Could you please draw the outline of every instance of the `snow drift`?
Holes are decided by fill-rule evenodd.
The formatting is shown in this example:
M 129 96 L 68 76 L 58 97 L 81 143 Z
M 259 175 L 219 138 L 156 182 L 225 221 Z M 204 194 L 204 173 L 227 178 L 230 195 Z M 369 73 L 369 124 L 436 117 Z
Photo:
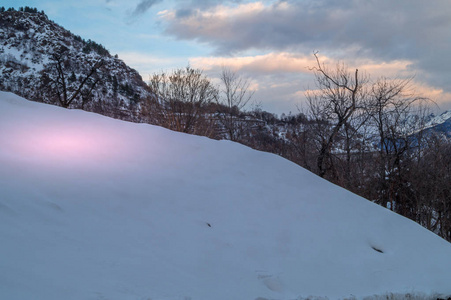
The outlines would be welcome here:
M 69 110 L 33 102 L 2 91 L 0 101 L 0 299 L 84 299 L 229 300 L 302 299 L 311 295 L 331 299 L 356 298 L 391 293 L 432 295 L 436 293 L 451 294 L 451 245 L 415 223 L 327 182 L 296 165 L 275 155 L 256 151 L 235 143 L 178 133 L 150 125 L 128 123 L 77 110 Z

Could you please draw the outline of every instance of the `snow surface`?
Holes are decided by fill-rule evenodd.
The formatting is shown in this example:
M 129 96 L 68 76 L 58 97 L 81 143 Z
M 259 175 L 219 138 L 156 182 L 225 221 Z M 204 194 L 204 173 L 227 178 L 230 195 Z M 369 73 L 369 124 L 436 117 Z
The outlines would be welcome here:
M 150 125 L 129 123 L 78 110 L 70 110 L 28 101 L 12 94 L 0 91 L 0 299 L 56 299 L 237 300 L 302 299 L 311 295 L 331 299 L 354 298 L 360 299 L 366 296 L 409 293 L 418 295 L 451 294 L 451 245 L 415 223 L 327 182 L 296 165 L 275 155 L 256 151 L 235 143 L 178 133 Z

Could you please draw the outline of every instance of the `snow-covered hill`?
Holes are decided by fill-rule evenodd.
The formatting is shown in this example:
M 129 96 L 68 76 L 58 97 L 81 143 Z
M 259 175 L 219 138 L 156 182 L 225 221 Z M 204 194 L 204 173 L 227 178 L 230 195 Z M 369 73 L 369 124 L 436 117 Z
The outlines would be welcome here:
M 10 93 L 0 92 L 0 299 L 66 299 L 238 300 L 301 299 L 309 296 L 348 299 L 377 295 L 398 294 L 424 295 L 429 298 L 451 294 L 451 245 L 415 223 L 327 182 L 296 165 L 275 155 L 256 151 L 238 144 L 178 133 L 150 125 L 129 123 L 78 110 L 70 110 L 25 100 Z

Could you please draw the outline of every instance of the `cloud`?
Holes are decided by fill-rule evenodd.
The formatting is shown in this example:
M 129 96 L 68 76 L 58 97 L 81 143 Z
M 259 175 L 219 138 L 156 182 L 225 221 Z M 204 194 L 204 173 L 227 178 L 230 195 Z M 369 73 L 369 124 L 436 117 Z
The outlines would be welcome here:
M 363 1 L 345 0 L 312 0 L 292 1 L 270 1 L 237 2 L 232 5 L 227 2 L 213 1 L 216 5 L 202 6 L 193 6 L 189 11 L 169 10 L 162 16 L 166 26 L 166 33 L 182 40 L 192 40 L 213 47 L 215 55 L 234 55 L 247 52 L 295 52 L 309 54 L 316 49 L 334 58 L 351 62 L 356 59 L 367 58 L 379 63 L 398 61 L 410 61 L 410 68 L 416 71 L 418 78 L 451 92 L 451 85 L 449 85 L 451 58 L 451 3 L 447 0 L 426 1 L 420 0 L 396 0 Z
M 178 18 L 182 18 L 190 16 L 194 13 L 196 9 L 206 9 L 217 5 L 221 3 L 229 3 L 227 4 L 240 3 L 242 0 L 233 0 L 229 1 L 217 0 L 176 0 L 175 2 L 177 8 L 174 9 L 174 15 Z M 140 0 L 140 1 L 129 15 L 130 20 L 140 16 L 144 14 L 152 7 L 156 4 L 164 1 L 162 0 Z M 107 4 L 113 0 L 105 0 Z
M 190 14 L 177 14 L 176 10 L 164 15 L 168 26 L 167 32 L 181 39 L 193 39 L 208 43 L 217 48 L 218 52 L 227 53 L 251 49 L 259 49 L 286 50 L 291 47 L 305 47 L 316 49 L 326 47 L 339 47 L 343 49 L 357 48 L 363 51 L 378 53 L 380 57 L 415 56 L 419 50 L 410 46 L 423 46 L 435 43 L 449 47 L 449 41 L 440 39 L 449 34 L 451 7 L 450 1 L 437 0 L 432 3 L 419 0 L 399 0 L 395 2 L 390 0 L 368 1 L 304 0 L 306 1 L 279 1 L 268 4 L 262 1 L 245 3 L 238 5 L 228 5 L 220 4 L 202 9 L 195 6 Z
M 250 73 L 270 74 L 281 73 L 289 73 L 310 72 L 307 67 L 315 65 L 314 64 L 313 56 L 307 56 L 284 52 L 277 53 L 273 52 L 268 54 L 252 56 L 220 57 L 198 57 L 190 59 L 190 64 L 194 67 L 209 70 L 225 67 L 229 68 L 235 71 L 242 71 Z
M 184 10 L 188 8 L 195 9 L 205 9 L 219 5 L 232 5 L 241 3 L 245 0 L 177 0 L 177 6 L 176 10 Z
M 195 57 L 190 59 L 190 64 L 192 67 L 204 70 L 206 75 L 213 79 L 214 82 L 219 82 L 219 76 L 223 67 L 229 68 L 240 76 L 249 79 L 251 83 L 251 89 L 255 91 L 253 98 L 257 103 L 261 103 L 263 109 L 275 113 L 286 113 L 297 110 L 296 106 L 303 100 L 295 93 L 303 88 L 312 77 L 308 67 L 314 64 L 313 56 L 284 52 L 274 52 L 262 55 L 227 57 Z
M 151 74 L 158 73 L 163 70 L 174 68 L 174 64 L 179 64 L 177 65 L 183 66 L 186 62 L 185 58 L 163 57 L 151 55 L 141 52 L 121 52 L 117 55 L 127 64 L 138 71 L 144 80 L 147 81 L 147 80 Z
M 312 54 L 306 55 L 301 53 L 281 52 L 273 52 L 261 55 L 236 56 L 232 57 L 224 56 L 195 57 L 190 59 L 190 65 L 195 68 L 202 69 L 211 79 L 219 76 L 222 67 L 228 68 L 247 78 L 252 79 L 256 92 L 253 98 L 258 101 L 262 101 L 264 109 L 278 113 L 294 111 L 305 101 L 305 91 L 315 86 L 312 68 L 316 63 Z M 359 58 L 347 66 L 351 70 L 358 68 L 362 76 L 368 75 L 370 80 L 375 81 L 380 77 L 397 78 L 412 78 L 411 87 L 416 95 L 423 96 L 431 99 L 442 109 L 451 109 L 451 93 L 420 80 L 412 67 L 413 62 L 408 60 L 395 60 L 387 62 L 383 62 L 366 58 Z M 339 61 L 321 54 L 320 59 L 329 69 L 333 69 Z
M 279 52 L 272 52 L 262 55 L 229 57 L 225 56 L 196 57 L 190 59 L 190 64 L 194 67 L 208 71 L 213 70 L 217 70 L 223 67 L 226 67 L 234 71 L 249 73 L 256 75 L 298 74 L 302 73 L 311 75 L 313 73 L 311 69 L 317 64 L 313 54 L 305 55 L 301 53 Z M 375 79 L 382 76 L 389 77 L 412 77 L 415 75 L 411 68 L 412 62 L 407 60 L 397 60 L 382 63 L 369 59 L 358 59 L 348 66 L 350 70 L 357 68 Z M 325 64 L 328 68 L 333 69 L 339 62 L 330 57 L 319 54 L 320 61 Z
M 162 0 L 141 0 L 132 12 L 131 11 L 130 17 L 133 18 L 143 15 L 146 12 L 154 5 L 160 2 L 162 2 Z

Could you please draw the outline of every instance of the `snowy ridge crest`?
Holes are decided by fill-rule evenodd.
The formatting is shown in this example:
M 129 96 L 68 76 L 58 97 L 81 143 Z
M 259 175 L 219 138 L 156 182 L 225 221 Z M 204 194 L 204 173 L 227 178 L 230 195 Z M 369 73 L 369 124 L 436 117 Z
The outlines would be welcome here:
M 90 40 L 86 41 L 53 22 L 42 12 L 32 13 L 20 11 L 6 11 L 0 13 L 0 90 L 13 92 L 34 101 L 58 104 L 57 96 L 51 89 L 51 82 L 56 80 L 55 61 L 54 56 L 64 48 L 64 54 L 61 59 L 67 79 L 68 90 L 74 92 L 96 62 L 102 62 L 95 75 L 98 82 L 85 100 L 80 94 L 71 104 L 70 108 L 80 108 L 118 118 L 136 121 L 136 116 L 142 109 L 142 100 L 151 95 L 147 86 L 137 71 L 129 67 L 116 56 L 112 56 L 104 47 Z M 86 87 L 90 86 L 88 81 Z

